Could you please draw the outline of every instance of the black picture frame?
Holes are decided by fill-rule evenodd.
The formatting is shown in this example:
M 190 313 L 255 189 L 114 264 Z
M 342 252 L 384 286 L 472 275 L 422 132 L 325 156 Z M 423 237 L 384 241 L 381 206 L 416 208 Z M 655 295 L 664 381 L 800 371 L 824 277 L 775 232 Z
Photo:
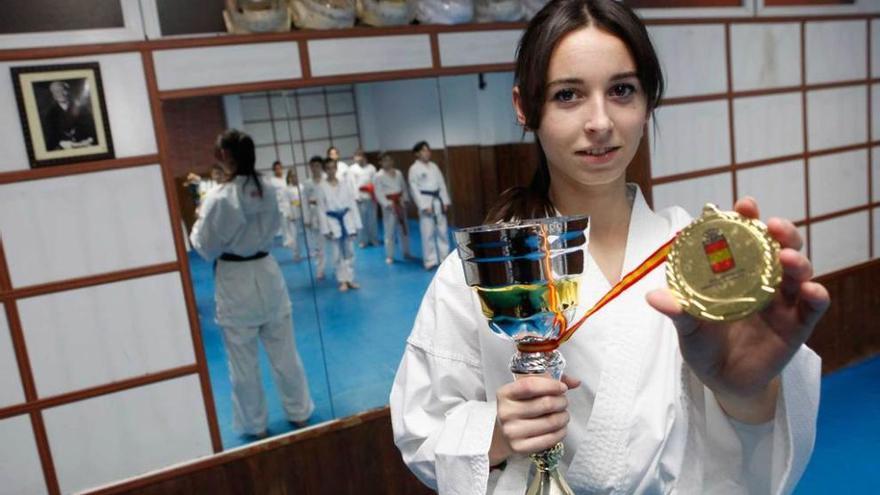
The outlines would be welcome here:
M 36 168 L 115 158 L 99 63 L 79 63 L 74 64 L 12 67 L 11 74 L 31 168 Z

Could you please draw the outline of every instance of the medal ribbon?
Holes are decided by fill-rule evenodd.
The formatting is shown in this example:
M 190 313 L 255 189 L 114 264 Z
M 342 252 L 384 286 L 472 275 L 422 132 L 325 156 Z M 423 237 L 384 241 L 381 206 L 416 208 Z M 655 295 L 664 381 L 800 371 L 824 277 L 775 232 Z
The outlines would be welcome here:
M 633 270 L 627 274 L 604 295 L 585 313 L 581 319 L 569 327 L 565 328 L 556 339 L 548 341 L 520 344 L 516 346 L 520 352 L 550 352 L 556 349 L 563 343 L 570 339 L 577 329 L 592 315 L 627 289 L 638 282 L 659 265 L 665 262 L 675 238 L 673 237 L 654 252 Z M 555 288 L 551 279 L 547 285 L 554 287 L 551 291 L 551 307 L 557 315 L 554 319 L 554 324 L 560 323 L 563 328 L 565 324 L 564 318 L 560 319 L 561 314 L 556 307 L 558 303 L 555 296 Z

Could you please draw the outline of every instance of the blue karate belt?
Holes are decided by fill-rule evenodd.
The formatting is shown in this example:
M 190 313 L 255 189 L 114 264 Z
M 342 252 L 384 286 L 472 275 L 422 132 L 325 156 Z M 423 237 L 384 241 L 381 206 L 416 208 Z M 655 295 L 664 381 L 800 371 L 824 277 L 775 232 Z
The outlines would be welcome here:
M 348 257 L 345 249 L 348 236 L 348 232 L 345 224 L 344 219 L 349 210 L 347 207 L 339 210 L 327 210 L 326 213 L 327 216 L 334 219 L 339 223 L 341 231 L 340 244 L 340 249 L 344 257 Z
M 443 204 L 440 194 L 440 190 L 439 188 L 435 190 L 420 190 L 421 193 L 425 195 L 432 196 L 431 205 L 431 209 L 435 217 L 439 214 L 436 210 L 436 204 L 434 200 L 440 201 L 441 205 Z

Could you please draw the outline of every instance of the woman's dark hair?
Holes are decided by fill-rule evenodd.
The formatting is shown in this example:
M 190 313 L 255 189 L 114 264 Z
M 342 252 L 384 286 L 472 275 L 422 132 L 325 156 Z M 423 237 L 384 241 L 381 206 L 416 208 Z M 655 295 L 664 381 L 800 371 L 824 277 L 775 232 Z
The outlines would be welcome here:
M 632 10 L 616 0 L 552 0 L 531 20 L 519 43 L 517 54 L 514 82 L 520 93 L 520 107 L 525 117 L 525 129 L 535 131 L 540 126 L 546 97 L 547 75 L 552 53 L 562 38 L 572 32 L 585 27 L 593 26 L 617 37 L 626 45 L 636 64 L 637 77 L 646 96 L 648 114 L 652 113 L 661 99 L 664 88 L 663 76 L 658 59 L 644 25 Z M 533 218 L 553 215 L 555 209 L 549 197 L 550 175 L 546 156 L 540 142 L 536 137 L 539 159 L 538 167 L 530 185 L 510 188 L 502 194 L 488 213 L 485 222 L 491 223 L 519 218 Z
M 255 169 L 255 150 L 254 143 L 250 136 L 243 132 L 233 129 L 228 129 L 219 135 L 215 144 L 215 152 L 219 160 L 219 150 L 224 150 L 228 153 L 235 165 L 235 170 L 231 175 L 230 179 L 237 176 L 243 176 L 247 178 L 245 184 L 253 178 L 259 194 L 262 198 L 262 186 L 259 178 L 259 174 Z
M 413 146 L 412 150 L 413 154 L 415 154 L 419 152 L 423 147 L 428 147 L 429 150 L 430 148 L 430 144 L 429 146 L 428 142 L 423 140 L 418 142 Z

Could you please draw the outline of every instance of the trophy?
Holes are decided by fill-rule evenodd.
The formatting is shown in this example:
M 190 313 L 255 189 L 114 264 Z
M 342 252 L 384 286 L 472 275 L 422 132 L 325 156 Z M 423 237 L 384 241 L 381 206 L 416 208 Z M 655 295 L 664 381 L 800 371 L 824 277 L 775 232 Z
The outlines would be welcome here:
M 580 276 L 584 271 L 589 221 L 587 216 L 573 216 L 519 221 L 461 229 L 455 233 L 467 284 L 476 291 L 490 328 L 495 334 L 515 342 L 519 348 L 510 361 L 510 370 L 516 375 L 542 374 L 560 380 L 566 361 L 555 347 L 569 328 L 569 322 L 574 318 L 578 300 L 578 285 Z M 562 442 L 549 449 L 530 456 L 537 470 L 526 494 L 574 494 L 556 467 L 563 454 Z

